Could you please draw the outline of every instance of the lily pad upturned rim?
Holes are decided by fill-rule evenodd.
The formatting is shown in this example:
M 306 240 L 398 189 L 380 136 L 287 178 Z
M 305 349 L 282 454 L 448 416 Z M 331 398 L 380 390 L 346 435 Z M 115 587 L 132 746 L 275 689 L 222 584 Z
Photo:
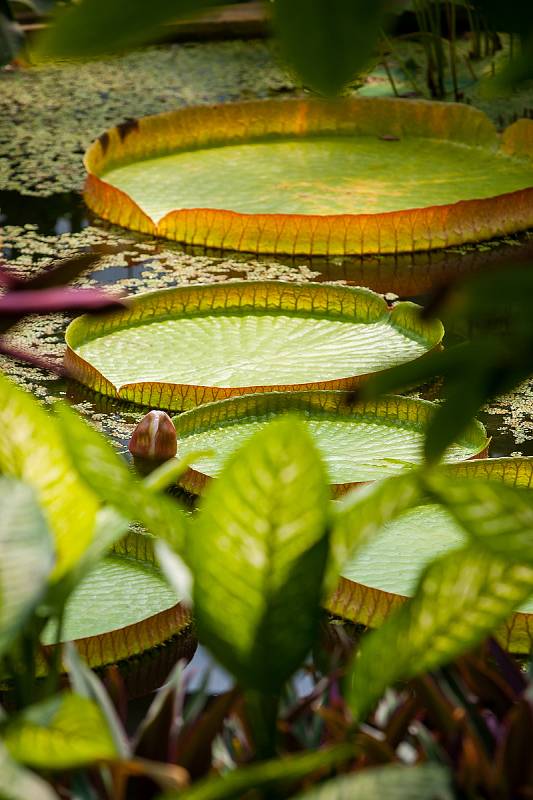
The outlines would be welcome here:
M 176 660 L 191 657 L 194 644 L 192 616 L 188 608 L 183 603 L 179 602 L 171 606 L 136 622 L 91 636 L 84 637 L 73 640 L 83 660 L 92 668 L 99 668 L 118 663 L 124 663 L 140 657 L 176 639 Z M 132 531 L 114 545 L 109 555 L 119 555 L 139 562 L 155 565 L 155 557 L 152 537 Z M 51 652 L 56 646 L 48 644 L 44 646 L 44 652 Z M 84 580 L 90 583 L 90 573 Z
M 296 392 L 276 392 L 236 397 L 203 405 L 173 418 L 178 438 L 178 455 L 180 451 L 180 437 L 209 430 L 216 426 L 232 425 L 240 420 L 255 419 L 262 417 L 269 419 L 284 413 L 297 413 L 334 420 L 340 417 L 379 420 L 385 424 L 389 419 L 397 426 L 422 430 L 435 409 L 435 405 L 427 400 L 396 395 L 385 396 L 377 400 L 358 403 L 354 405 L 348 405 L 349 392 L 338 390 L 305 390 Z M 490 441 L 481 422 L 474 420 L 463 433 L 458 443 L 468 445 L 472 451 L 469 459 L 484 458 Z M 193 494 L 200 495 L 212 478 L 190 466 L 179 482 L 183 489 Z M 331 484 L 333 497 L 340 496 L 364 481 Z
M 104 171 L 135 161 L 181 151 L 232 144 L 319 135 L 352 134 L 399 137 L 409 134 L 483 147 L 507 155 L 533 159 L 533 121 L 522 119 L 512 124 L 499 139 L 495 126 L 483 112 L 464 104 L 390 98 L 357 97 L 329 103 L 306 99 L 268 100 L 189 107 L 162 114 L 127 121 L 103 133 L 86 151 L 84 162 L 88 173 L 84 195 L 87 205 L 100 217 L 134 230 L 191 245 L 248 252 L 293 255 L 354 255 L 395 253 L 437 249 L 490 239 L 533 227 L 533 187 L 479 199 L 470 199 L 448 204 L 371 214 L 246 214 L 223 209 L 197 208 L 172 210 L 156 224 L 129 195 L 106 181 Z
M 369 627 L 377 627 L 383 623 L 389 615 L 402 606 L 409 596 L 374 588 L 341 576 L 335 590 L 324 604 L 329 613 Z M 498 480 L 513 485 L 533 489 L 533 457 L 503 457 L 495 458 L 474 459 L 446 465 L 446 469 L 455 477 L 460 477 Z M 497 632 L 497 636 L 506 648 L 514 652 L 523 654 L 531 651 L 533 644 L 533 614 L 517 610 Z
M 71 322 L 65 334 L 66 344 L 65 365 L 70 375 L 81 383 L 102 394 L 141 405 L 175 411 L 185 410 L 208 402 L 251 393 L 308 389 L 333 389 L 352 388 L 368 376 L 362 375 L 298 384 L 234 387 L 167 383 L 154 381 L 134 382 L 116 386 L 91 364 L 76 352 L 77 347 L 114 331 L 171 318 L 233 314 L 281 314 L 352 322 L 371 323 L 386 319 L 405 336 L 423 343 L 429 352 L 440 345 L 444 334 L 443 324 L 439 320 L 422 321 L 417 313 L 420 306 L 410 302 L 400 302 L 391 309 L 382 297 L 369 289 L 311 282 L 301 283 L 286 281 L 236 281 L 222 283 L 189 285 L 146 293 L 129 299 L 126 309 L 102 316 L 85 314 Z

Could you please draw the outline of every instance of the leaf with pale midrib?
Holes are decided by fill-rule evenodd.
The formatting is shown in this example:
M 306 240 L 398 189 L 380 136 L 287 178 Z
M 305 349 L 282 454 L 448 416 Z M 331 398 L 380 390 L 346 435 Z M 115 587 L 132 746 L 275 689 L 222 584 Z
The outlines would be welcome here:
M 48 783 L 37 775 L 23 768 L 12 759 L 4 746 L 0 742 L 0 800 L 59 800 L 59 797 Z
M 44 593 L 49 575 L 54 566 L 54 547 L 47 525 L 34 493 L 30 487 L 20 482 L 7 478 L 0 478 L 0 505 L 1 513 L 0 538 L 0 654 L 7 649 L 21 627 Z
M 384 625 L 366 638 L 349 671 L 347 682 L 347 690 L 352 711 L 357 718 L 364 718 L 388 686 L 400 680 L 410 679 L 420 673 L 441 666 L 480 642 L 508 618 L 513 611 L 530 596 L 533 590 L 533 567 L 513 564 L 490 554 L 476 546 L 468 546 L 451 552 L 432 562 L 421 575 L 414 597 L 386 621 Z
M 358 772 L 342 776 L 319 785 L 304 793 L 296 796 L 295 800 L 354 800 L 358 798 L 362 800 L 453 800 L 454 796 L 452 791 L 450 774 L 444 766 L 428 763 L 415 766 L 407 766 L 399 764 L 393 764 L 381 767 L 364 769 Z
M 314 641 L 328 547 L 327 524 L 329 490 L 324 470 L 309 433 L 298 419 L 288 416 L 274 421 L 255 435 L 228 461 L 219 478 L 208 489 L 188 546 L 189 560 L 194 576 L 194 603 L 199 635 L 216 657 L 245 687 L 275 692 L 300 664 Z
M 161 536 L 179 550 L 183 549 L 185 519 L 183 511 L 176 502 L 162 494 L 154 495 L 135 477 L 126 464 L 102 435 L 88 425 L 74 412 L 64 404 L 56 404 L 57 417 L 64 436 L 64 441 L 79 474 L 101 499 L 113 506 L 129 519 L 138 519 L 155 535 Z
M 478 545 L 503 558 L 522 563 L 533 564 L 533 491 L 528 488 L 514 486 L 492 480 L 478 479 L 474 481 L 466 481 L 437 474 L 429 477 L 427 481 L 429 487 L 436 500 L 444 505 L 468 536 Z
M 4 474 L 23 480 L 34 489 L 54 540 L 56 551 L 56 563 L 53 577 L 57 579 L 63 575 L 78 561 L 93 539 L 95 522 L 99 503 L 95 495 L 79 478 L 70 459 L 56 422 L 33 397 L 0 374 L 0 426 L 2 433 L 0 440 L 0 469 Z
M 113 740 L 102 713 L 92 700 L 73 694 L 61 694 L 26 709 L 11 720 L 3 730 L 3 741 L 12 757 L 26 765 L 43 769 L 69 769 L 115 758 L 117 753 Z

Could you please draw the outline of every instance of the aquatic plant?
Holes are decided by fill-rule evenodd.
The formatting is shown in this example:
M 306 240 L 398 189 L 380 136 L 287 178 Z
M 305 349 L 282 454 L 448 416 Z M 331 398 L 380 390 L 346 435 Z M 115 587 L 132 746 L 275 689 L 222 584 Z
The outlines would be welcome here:
M 136 230 L 189 244 L 249 252 L 317 256 L 388 254 L 435 249 L 493 238 L 533 226 L 531 203 L 533 172 L 531 168 L 533 121 L 519 120 L 498 137 L 495 127 L 483 113 L 468 106 L 360 96 L 335 104 L 308 100 L 266 101 L 195 107 L 126 122 L 102 134 L 86 152 L 85 163 L 88 173 L 84 196 L 90 208 L 105 219 Z M 233 177 L 229 188 L 225 178 L 230 171 Z M 469 180 L 457 180 L 462 171 Z
M 319 389 L 351 387 L 389 365 L 423 357 L 442 342 L 443 328 L 437 321 L 420 325 L 417 305 L 405 301 L 390 308 L 382 297 L 366 289 L 322 284 L 275 281 L 237 282 L 180 287 L 148 293 L 129 300 L 125 311 L 101 318 L 80 316 L 67 328 L 65 364 L 70 374 L 82 383 L 106 395 L 154 408 L 182 410 L 213 400 L 252 393 L 311 388 Z

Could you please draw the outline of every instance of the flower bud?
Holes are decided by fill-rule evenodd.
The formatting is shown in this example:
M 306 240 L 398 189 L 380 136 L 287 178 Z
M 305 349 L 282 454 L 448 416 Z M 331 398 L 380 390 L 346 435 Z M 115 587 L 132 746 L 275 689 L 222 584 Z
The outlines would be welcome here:
M 171 419 L 164 411 L 152 410 L 146 414 L 133 431 L 128 447 L 131 454 L 136 458 L 162 462 L 174 457 L 177 452 L 177 434 Z

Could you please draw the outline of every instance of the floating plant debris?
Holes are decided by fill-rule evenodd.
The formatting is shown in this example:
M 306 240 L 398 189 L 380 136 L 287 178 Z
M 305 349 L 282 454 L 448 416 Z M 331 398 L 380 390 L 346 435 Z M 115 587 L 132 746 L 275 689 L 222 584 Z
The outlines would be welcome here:
M 448 510 L 438 504 L 428 503 L 407 511 L 388 524 L 352 559 L 344 565 L 339 586 L 326 605 L 332 612 L 353 621 L 374 627 L 378 625 L 413 592 L 420 573 L 434 558 L 461 547 L 465 542 L 466 534 Z M 531 488 L 533 481 L 533 458 L 501 458 L 476 460 L 448 466 L 451 474 L 466 479 L 487 479 L 501 481 L 512 485 Z M 533 645 L 533 597 L 517 611 L 504 629 L 500 631 L 500 638 L 515 652 L 528 653 Z
M 104 218 L 129 228 L 189 244 L 253 252 L 316 255 L 356 255 L 428 250 L 479 241 L 527 229 L 533 225 L 533 120 L 520 120 L 505 131 L 501 141 L 492 122 L 481 111 L 465 105 L 378 98 L 354 98 L 335 104 L 304 100 L 264 101 L 189 108 L 126 122 L 102 134 L 86 153 L 87 180 L 84 197 L 90 208 Z
M 377 401 L 349 407 L 346 392 L 325 390 L 255 395 L 234 398 L 205 405 L 174 418 L 178 439 L 178 456 L 182 457 L 191 452 L 203 450 L 213 452 L 197 460 L 179 482 L 190 492 L 199 493 L 210 479 L 218 474 L 225 459 L 250 436 L 275 416 L 289 412 L 303 416 L 325 461 L 334 493 L 341 494 L 355 483 L 370 481 L 398 472 L 422 460 L 422 448 L 425 428 L 434 409 L 433 403 L 408 397 L 393 396 Z M 475 422 L 448 451 L 446 457 L 447 461 L 460 461 L 477 455 L 486 449 L 488 441 L 482 425 Z
M 234 395 L 290 389 L 318 389 L 350 387 L 372 373 L 424 355 L 440 343 L 444 332 L 440 321 L 421 322 L 416 304 L 399 302 L 391 311 L 383 298 L 369 290 L 323 284 L 278 282 L 240 282 L 184 287 L 146 294 L 132 299 L 127 310 L 101 317 L 79 317 L 67 328 L 65 361 L 70 373 L 82 383 L 106 395 L 157 408 L 183 410 L 204 403 Z

